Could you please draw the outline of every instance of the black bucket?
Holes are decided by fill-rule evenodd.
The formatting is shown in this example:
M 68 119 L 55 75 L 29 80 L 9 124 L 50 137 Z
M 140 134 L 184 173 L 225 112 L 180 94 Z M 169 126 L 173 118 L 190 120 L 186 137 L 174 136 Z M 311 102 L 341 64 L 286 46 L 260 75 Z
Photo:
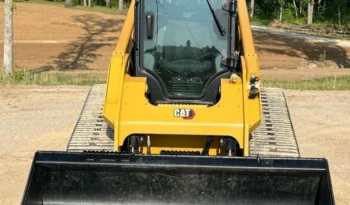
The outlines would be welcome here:
M 22 201 L 22 205 L 53 205 L 132 204 L 145 204 L 149 205 L 170 204 L 192 205 L 196 204 L 217 205 L 255 204 L 270 205 L 334 205 L 334 199 L 328 165 L 326 159 L 292 158 L 258 158 L 183 156 L 149 156 L 112 153 L 80 153 L 58 152 L 36 152 Z

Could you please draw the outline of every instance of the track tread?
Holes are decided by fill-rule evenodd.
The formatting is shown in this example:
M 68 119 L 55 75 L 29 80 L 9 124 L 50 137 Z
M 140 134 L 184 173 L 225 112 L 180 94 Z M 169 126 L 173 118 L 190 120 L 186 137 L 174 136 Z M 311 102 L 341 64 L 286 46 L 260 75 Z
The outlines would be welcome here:
M 80 116 L 77 123 L 67 147 L 67 151 L 74 151 L 81 152 L 85 150 L 96 151 L 113 151 L 114 141 L 113 142 L 114 131 L 104 122 L 103 113 L 103 104 L 105 92 L 105 84 L 97 84 L 92 87 L 88 95 Z
M 250 149 L 250 156 L 275 157 L 300 157 L 300 155 L 293 126 L 283 90 L 278 88 L 262 88 L 261 91 L 262 107 L 262 111 L 263 115 L 260 126 L 252 132 L 252 138 L 249 145 Z

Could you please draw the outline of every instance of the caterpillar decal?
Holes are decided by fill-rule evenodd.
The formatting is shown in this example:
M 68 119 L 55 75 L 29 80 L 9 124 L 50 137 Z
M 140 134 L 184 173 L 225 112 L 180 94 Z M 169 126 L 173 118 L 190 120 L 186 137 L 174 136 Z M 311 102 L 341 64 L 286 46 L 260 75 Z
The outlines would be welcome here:
M 190 109 L 175 109 L 174 112 L 174 117 L 182 117 L 184 119 L 193 119 L 195 115 L 195 114 L 194 110 Z

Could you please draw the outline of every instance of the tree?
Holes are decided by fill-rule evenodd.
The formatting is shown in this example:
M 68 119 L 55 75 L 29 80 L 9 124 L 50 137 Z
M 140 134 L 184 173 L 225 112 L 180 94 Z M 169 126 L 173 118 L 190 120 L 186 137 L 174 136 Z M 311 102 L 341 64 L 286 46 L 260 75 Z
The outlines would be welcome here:
M 72 0 L 66 0 L 65 3 L 65 7 L 69 8 L 72 7 Z
M 3 73 L 6 75 L 12 75 L 13 73 L 13 4 L 12 0 L 5 0 L 4 9 L 4 48 L 3 69 Z
M 315 22 L 323 25 L 327 27 L 327 29 L 320 29 L 324 32 L 330 33 L 328 30 L 332 28 L 333 32 L 341 32 L 345 34 L 350 32 L 350 0 L 246 0 L 249 8 L 249 14 L 250 18 L 254 16 L 253 21 L 256 19 L 262 20 L 266 20 L 266 23 L 270 22 L 276 19 L 278 20 L 282 20 L 289 23 L 303 23 L 307 25 L 312 26 Z
M 254 10 L 255 0 L 251 0 L 250 8 L 251 8 L 250 18 L 253 18 L 254 16 Z
M 281 4 L 279 14 L 279 21 L 282 22 L 283 16 L 283 7 Z
M 298 18 L 298 9 L 296 4 L 296 0 L 293 0 L 293 4 L 295 11 L 295 17 Z
M 307 23 L 308 25 L 312 25 L 313 21 L 314 5 L 314 0 L 310 0 L 308 6 L 308 12 Z
M 283 16 L 283 7 L 285 3 L 284 0 L 279 0 L 280 7 L 279 10 L 279 21 L 282 22 Z
M 122 13 L 124 9 L 124 0 L 120 0 L 118 1 L 119 3 L 118 7 L 119 13 Z
M 83 3 L 84 7 L 87 7 L 87 0 L 83 0 Z

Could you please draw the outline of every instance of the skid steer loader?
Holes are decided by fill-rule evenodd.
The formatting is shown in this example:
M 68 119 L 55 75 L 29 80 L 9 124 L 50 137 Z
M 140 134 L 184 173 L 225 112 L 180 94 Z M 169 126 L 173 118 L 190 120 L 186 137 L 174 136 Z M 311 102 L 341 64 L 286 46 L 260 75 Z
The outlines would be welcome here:
M 36 151 L 22 202 L 23 205 L 48 204 L 52 205 L 65 204 L 257 204 L 334 205 L 334 200 L 329 169 L 326 158 L 301 158 L 283 91 L 279 89 L 261 87 L 258 59 L 255 50 L 245 0 L 132 0 L 117 46 L 111 57 L 107 84 L 92 87 L 65 152 L 57 151 Z

